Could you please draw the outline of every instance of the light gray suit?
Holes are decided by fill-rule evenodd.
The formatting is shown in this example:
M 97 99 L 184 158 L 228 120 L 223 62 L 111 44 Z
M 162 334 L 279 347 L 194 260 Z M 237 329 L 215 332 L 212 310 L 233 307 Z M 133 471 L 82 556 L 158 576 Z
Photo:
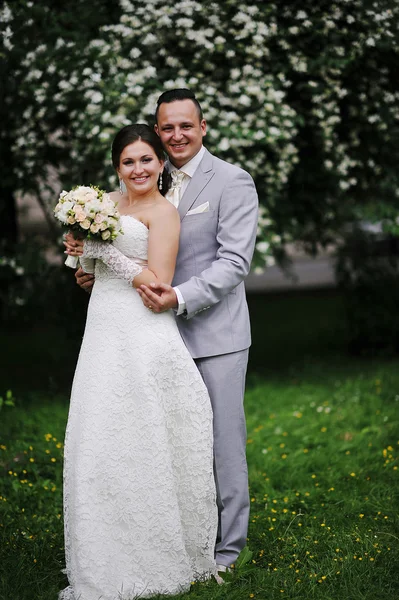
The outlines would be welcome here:
M 246 432 L 243 402 L 248 351 L 251 342 L 249 317 L 243 280 L 249 272 L 256 236 L 258 213 L 258 201 L 254 182 L 247 172 L 216 157 L 205 151 L 203 158 L 181 199 L 178 209 L 181 219 L 180 242 L 173 285 L 179 287 L 186 304 L 186 314 L 176 318 L 179 330 L 203 377 L 210 394 L 214 416 L 215 474 L 220 515 L 218 540 L 216 546 L 216 562 L 229 567 L 246 543 L 249 509 L 247 470 L 245 453 L 246 445 Z M 209 210 L 195 214 L 186 214 L 208 202 Z

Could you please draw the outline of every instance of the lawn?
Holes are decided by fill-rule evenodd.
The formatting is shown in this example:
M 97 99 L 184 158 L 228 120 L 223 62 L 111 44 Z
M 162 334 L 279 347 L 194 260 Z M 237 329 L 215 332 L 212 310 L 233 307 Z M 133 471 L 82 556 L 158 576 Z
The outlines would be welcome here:
M 253 344 L 246 398 L 251 507 L 248 547 L 224 585 L 194 583 L 189 594 L 173 597 L 197 600 L 226 600 L 294 598 L 300 600 L 397 600 L 399 596 L 398 458 L 399 450 L 399 372 L 397 360 L 364 360 L 352 358 L 346 353 L 345 321 L 340 297 L 331 291 L 284 296 L 260 295 L 249 297 L 253 326 Z M 48 600 L 57 598 L 57 591 L 65 585 L 62 522 L 62 443 L 67 414 L 68 376 L 72 373 L 79 342 L 59 332 L 42 332 L 41 336 L 25 334 L 26 343 L 18 356 L 16 337 L 3 335 L 3 345 L 8 342 L 9 369 L 2 367 L 0 394 L 10 387 L 14 391 L 16 407 L 4 406 L 0 414 L 0 471 L 2 478 L 0 496 L 0 600 Z M 39 356 L 39 350 L 44 357 L 33 369 L 29 356 Z M 18 377 L 22 366 L 26 366 L 27 377 Z M 12 360 L 19 358 L 19 370 Z

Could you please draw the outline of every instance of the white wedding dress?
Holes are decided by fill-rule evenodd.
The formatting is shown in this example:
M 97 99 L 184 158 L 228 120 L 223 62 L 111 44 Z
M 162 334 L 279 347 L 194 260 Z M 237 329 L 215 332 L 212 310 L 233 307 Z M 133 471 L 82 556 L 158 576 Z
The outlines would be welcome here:
M 174 594 L 186 591 L 194 580 L 209 578 L 215 572 L 214 551 L 217 529 L 217 514 L 212 452 L 212 414 L 209 396 L 199 373 L 179 334 L 172 311 L 154 315 L 145 307 L 123 271 L 133 258 L 145 263 L 147 256 L 148 228 L 132 217 L 122 217 L 123 233 L 112 244 L 120 259 L 118 267 L 96 260 L 95 283 L 90 300 L 85 331 L 74 379 L 65 442 L 64 475 L 64 507 L 66 570 L 70 585 L 59 594 L 59 600 L 129 600 L 160 594 Z

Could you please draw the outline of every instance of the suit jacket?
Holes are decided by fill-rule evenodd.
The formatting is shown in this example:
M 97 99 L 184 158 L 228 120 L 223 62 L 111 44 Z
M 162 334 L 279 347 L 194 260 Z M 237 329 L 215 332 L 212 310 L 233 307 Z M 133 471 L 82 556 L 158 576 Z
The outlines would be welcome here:
M 178 209 L 181 219 L 180 240 L 173 285 L 179 287 L 185 301 L 187 314 L 176 317 L 179 330 L 193 358 L 212 356 L 234 352 L 248 348 L 251 343 L 249 314 L 245 294 L 244 279 L 249 271 L 255 244 L 258 215 L 258 198 L 253 180 L 247 172 L 212 155 L 206 150 L 201 162 L 182 197 Z M 209 209 L 204 212 L 186 214 L 205 204 L 209 202 Z

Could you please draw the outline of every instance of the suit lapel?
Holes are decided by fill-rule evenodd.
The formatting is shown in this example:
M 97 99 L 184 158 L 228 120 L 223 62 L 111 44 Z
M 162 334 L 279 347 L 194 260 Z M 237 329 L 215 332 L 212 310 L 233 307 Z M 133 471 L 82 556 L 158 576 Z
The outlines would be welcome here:
M 182 220 L 199 195 L 214 175 L 212 155 L 205 149 L 205 153 L 201 161 L 181 199 L 178 207 L 178 211 Z

